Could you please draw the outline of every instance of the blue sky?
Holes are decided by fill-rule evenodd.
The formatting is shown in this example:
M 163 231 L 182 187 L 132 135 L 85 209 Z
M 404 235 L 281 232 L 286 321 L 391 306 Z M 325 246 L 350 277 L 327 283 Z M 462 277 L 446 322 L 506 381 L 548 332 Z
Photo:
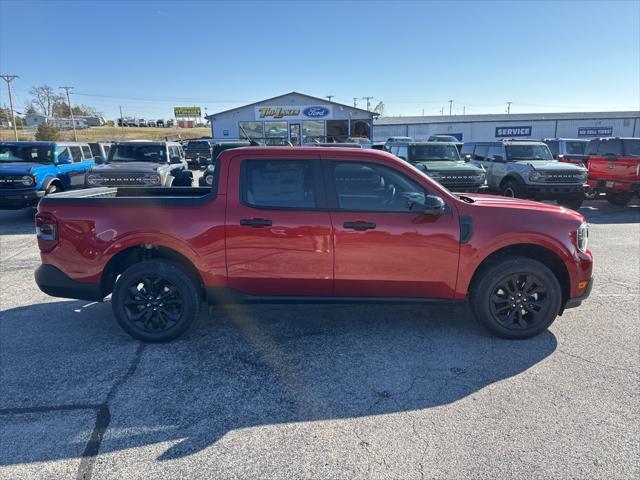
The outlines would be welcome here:
M 453 113 L 484 113 L 504 113 L 506 101 L 512 101 L 511 113 L 526 112 L 640 109 L 640 1 L 563 2 L 303 2 L 112 1 L 46 2 L 0 0 L 0 72 L 20 75 L 13 83 L 18 111 L 25 105 L 31 85 L 75 86 L 72 101 L 94 106 L 109 118 L 116 118 L 121 104 L 126 115 L 145 117 L 170 117 L 173 105 L 199 105 L 212 113 L 294 90 L 320 97 L 334 94 L 334 101 L 353 104 L 353 97 L 374 96 L 373 104 L 383 100 L 388 115 L 438 114 L 453 99 Z M 8 102 L 4 81 L 0 85 L 0 105 Z

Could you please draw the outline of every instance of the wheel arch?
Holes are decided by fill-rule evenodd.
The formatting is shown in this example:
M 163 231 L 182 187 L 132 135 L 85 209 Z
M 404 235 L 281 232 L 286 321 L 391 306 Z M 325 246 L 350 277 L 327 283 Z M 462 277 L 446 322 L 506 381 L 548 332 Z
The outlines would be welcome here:
M 43 180 L 41 190 L 45 190 L 45 191 L 53 184 L 57 185 L 60 189 L 64 191 L 65 188 L 63 183 L 62 180 L 57 177 L 48 177 Z
M 468 290 L 470 296 L 482 276 L 490 267 L 494 265 L 502 259 L 510 257 L 523 257 L 538 261 L 549 268 L 556 277 L 561 287 L 562 293 L 561 309 L 559 313 L 561 315 L 570 296 L 570 277 L 569 272 L 564 262 L 560 256 L 552 250 L 543 246 L 535 244 L 514 244 L 499 249 L 486 256 L 478 266 L 472 276 Z
M 501 181 L 499 185 L 500 185 L 501 190 L 509 181 L 513 181 L 520 185 L 525 185 L 526 183 L 522 177 L 521 175 L 512 172 L 512 173 L 507 174 Z
M 112 293 L 117 277 L 122 273 L 131 265 L 150 259 L 163 259 L 170 260 L 180 265 L 197 284 L 200 290 L 199 294 L 203 299 L 204 295 L 204 283 L 200 273 L 191 260 L 181 253 L 174 249 L 161 245 L 149 243 L 130 246 L 120 251 L 111 257 L 105 266 L 101 277 L 100 284 L 101 293 L 105 296 Z

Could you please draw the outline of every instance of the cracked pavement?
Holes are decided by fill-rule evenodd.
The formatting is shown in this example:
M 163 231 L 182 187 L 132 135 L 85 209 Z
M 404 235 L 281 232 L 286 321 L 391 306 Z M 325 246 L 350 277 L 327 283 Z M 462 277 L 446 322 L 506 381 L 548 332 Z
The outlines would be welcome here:
M 119 330 L 112 319 L 110 305 L 50 298 L 37 290 L 32 272 L 40 262 L 29 212 L 0 212 L 0 478 L 22 479 L 45 478 L 123 479 L 134 478 L 355 478 L 390 479 L 518 477 L 523 478 L 638 478 L 640 472 L 639 356 L 640 352 L 640 201 L 626 208 L 611 207 L 605 201 L 592 201 L 581 209 L 591 223 L 590 249 L 594 252 L 596 281 L 591 298 L 581 308 L 568 310 L 547 332 L 531 340 L 518 342 L 494 339 L 477 325 L 466 308 L 413 306 L 239 306 L 203 309 L 199 323 L 181 340 L 165 345 L 141 345 Z

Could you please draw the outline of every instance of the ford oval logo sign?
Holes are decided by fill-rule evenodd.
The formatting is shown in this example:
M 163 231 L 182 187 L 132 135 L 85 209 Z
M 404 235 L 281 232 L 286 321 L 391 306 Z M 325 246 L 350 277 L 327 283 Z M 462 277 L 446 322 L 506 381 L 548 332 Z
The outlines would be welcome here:
M 304 116 L 311 118 L 322 118 L 328 116 L 330 112 L 328 108 L 321 106 L 313 106 L 304 109 L 303 112 Z

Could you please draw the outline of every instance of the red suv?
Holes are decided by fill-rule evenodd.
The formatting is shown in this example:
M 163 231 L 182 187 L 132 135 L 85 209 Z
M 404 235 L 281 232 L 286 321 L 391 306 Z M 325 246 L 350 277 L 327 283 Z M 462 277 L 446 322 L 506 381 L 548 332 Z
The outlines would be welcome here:
M 590 140 L 585 152 L 588 156 L 588 183 L 591 188 L 605 192 L 608 201 L 613 205 L 622 206 L 627 205 L 634 195 L 638 195 L 640 191 L 640 138 L 630 138 L 611 137 Z

